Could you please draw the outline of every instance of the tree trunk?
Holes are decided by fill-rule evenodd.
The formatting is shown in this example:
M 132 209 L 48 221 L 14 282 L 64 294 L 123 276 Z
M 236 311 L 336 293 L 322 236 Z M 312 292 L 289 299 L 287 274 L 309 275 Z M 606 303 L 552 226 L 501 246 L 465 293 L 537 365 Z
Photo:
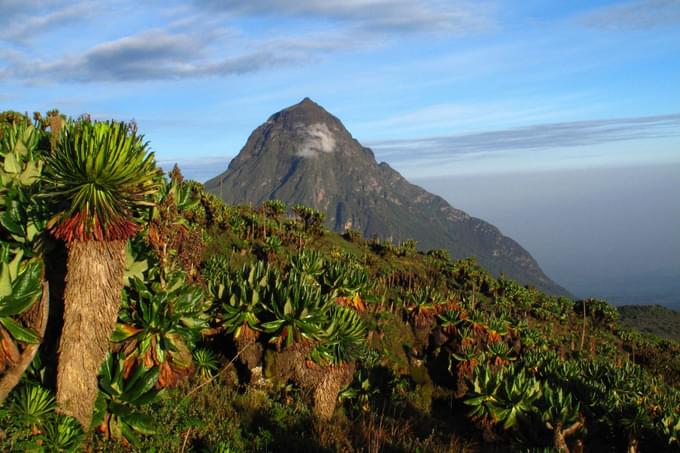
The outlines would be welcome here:
M 567 445 L 565 437 L 562 431 L 562 425 L 558 423 L 554 430 L 553 443 L 554 447 L 558 452 L 563 453 L 569 453 L 568 445 Z
M 313 398 L 314 400 L 314 413 L 320 420 L 327 420 L 331 419 L 335 410 L 339 392 L 351 382 L 355 369 L 355 364 L 345 364 L 327 367 L 323 377 L 314 390 Z
M 98 390 L 97 376 L 102 362 L 109 350 L 111 336 L 116 324 L 123 286 L 125 241 L 74 241 L 68 245 L 68 257 L 66 283 L 64 294 L 64 322 L 59 345 L 57 376 L 57 400 L 60 411 L 77 419 L 86 431 L 90 428 L 92 414 Z
M 554 447 L 558 452 L 563 453 L 569 453 L 570 451 L 566 442 L 566 438 L 571 436 L 583 427 L 583 423 L 580 421 L 577 421 L 565 429 L 562 423 L 558 423 L 553 427 L 551 423 L 546 423 L 546 426 L 548 429 L 553 431 L 553 437 Z

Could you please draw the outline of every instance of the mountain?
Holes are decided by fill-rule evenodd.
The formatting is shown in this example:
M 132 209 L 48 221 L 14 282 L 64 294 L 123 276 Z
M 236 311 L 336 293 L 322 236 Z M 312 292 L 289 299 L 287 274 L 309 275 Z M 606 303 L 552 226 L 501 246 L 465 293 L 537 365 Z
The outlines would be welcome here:
M 532 285 L 551 294 L 568 295 L 567 291 L 549 279 L 542 271 L 532 256 L 515 241 L 502 235 L 496 227 L 453 207 L 442 198 L 410 183 L 385 162 L 378 163 L 372 151 L 355 140 L 339 120 L 313 101 L 306 97 L 302 102 L 278 112 L 253 131 L 242 150 L 231 162 L 225 172 L 205 183 L 206 189 L 232 204 L 259 204 L 269 199 L 279 199 L 291 205 L 298 203 L 314 207 L 326 213 L 328 227 L 338 232 L 350 228 L 362 231 L 365 237 L 391 238 L 396 241 L 412 238 L 417 240 L 419 249 L 446 248 L 454 258 L 474 256 L 482 266 L 497 276 L 502 273 L 523 283 Z

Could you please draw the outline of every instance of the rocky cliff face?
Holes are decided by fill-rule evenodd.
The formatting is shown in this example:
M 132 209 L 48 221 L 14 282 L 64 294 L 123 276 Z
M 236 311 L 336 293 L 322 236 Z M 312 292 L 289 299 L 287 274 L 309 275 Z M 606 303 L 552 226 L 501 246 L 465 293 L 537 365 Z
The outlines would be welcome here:
M 487 269 L 496 275 L 503 273 L 517 280 L 554 294 L 569 294 L 545 275 L 531 255 L 513 240 L 505 236 L 494 226 L 452 207 L 444 199 L 410 183 L 386 163 L 378 163 L 372 151 L 355 140 L 339 120 L 307 97 L 300 103 L 276 113 L 254 131 L 241 151 L 232 161 L 225 172 L 207 182 L 205 187 L 229 203 L 257 205 L 269 199 L 280 199 L 291 205 L 299 203 L 325 211 L 328 227 L 340 232 L 350 228 L 361 231 L 367 237 L 391 238 L 396 241 L 412 238 L 417 240 L 419 249 L 446 248 L 454 258 L 473 256 Z

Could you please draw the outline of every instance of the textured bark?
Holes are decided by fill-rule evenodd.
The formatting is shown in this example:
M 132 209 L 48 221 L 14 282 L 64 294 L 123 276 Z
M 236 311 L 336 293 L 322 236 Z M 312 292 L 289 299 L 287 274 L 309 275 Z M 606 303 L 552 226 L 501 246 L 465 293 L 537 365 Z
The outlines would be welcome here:
M 550 423 L 545 424 L 549 429 L 554 431 L 553 439 L 554 443 L 554 448 L 561 453 L 569 453 L 570 451 L 566 442 L 566 438 L 571 436 L 583 427 L 583 423 L 579 421 L 575 422 L 567 428 L 563 427 L 562 423 L 557 423 L 554 428 Z
M 97 377 L 102 362 L 110 346 L 110 339 L 115 326 L 120 305 L 123 286 L 125 241 L 75 241 L 68 244 L 68 257 L 66 283 L 64 294 L 64 323 L 60 340 L 57 374 L 57 400 L 60 411 L 77 419 L 83 426 L 85 430 L 89 429 L 98 388 Z
M 554 447 L 558 452 L 563 453 L 569 453 L 569 450 L 566 441 L 565 437 L 562 432 L 561 427 L 559 423 L 554 431 Z
M 314 390 L 314 412 L 317 417 L 322 420 L 329 420 L 332 416 L 335 410 L 339 392 L 347 385 L 351 382 L 355 369 L 355 364 L 344 364 L 335 366 L 325 367 L 325 374 Z
M 21 377 L 35 357 L 42 343 L 26 345 L 17 364 L 5 373 L 0 380 L 0 405 L 2 404 L 10 392 L 19 382 Z M 47 324 L 49 311 L 49 288 L 47 282 L 44 282 L 42 297 L 38 305 L 37 311 L 34 312 L 29 327 L 33 328 L 43 340 Z
M 341 389 L 350 383 L 356 370 L 356 365 L 352 363 L 348 364 L 321 366 L 307 360 L 307 355 L 311 349 L 311 345 L 297 345 L 276 355 L 276 363 L 274 367 L 274 373 L 279 380 L 284 381 L 291 379 L 304 389 L 312 391 L 314 406 L 313 411 L 315 416 L 322 420 L 327 420 L 331 418 L 335 410 L 338 395 Z

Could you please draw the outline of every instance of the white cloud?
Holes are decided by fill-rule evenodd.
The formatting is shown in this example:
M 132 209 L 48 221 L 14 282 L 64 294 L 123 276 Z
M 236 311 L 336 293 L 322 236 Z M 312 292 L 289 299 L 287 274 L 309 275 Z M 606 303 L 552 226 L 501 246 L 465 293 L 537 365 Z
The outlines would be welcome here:
M 423 160 L 444 162 L 450 158 L 462 155 L 476 155 L 505 152 L 516 150 L 534 150 L 538 151 L 563 147 L 580 147 L 635 140 L 655 138 L 680 137 L 680 114 L 630 118 L 621 118 L 542 124 L 525 127 L 460 135 L 418 138 L 414 139 L 378 141 L 369 144 L 380 156 L 389 160 L 407 160 L 412 161 Z
M 295 154 L 302 157 L 316 157 L 321 153 L 331 153 L 335 151 L 336 142 L 334 133 L 329 129 L 325 123 L 315 123 L 308 126 L 296 127 L 296 134 L 300 135 L 303 139 L 300 149 Z
M 31 15 L 32 10 L 15 10 L 10 19 L 6 18 L 4 22 L 4 27 L 0 28 L 0 40 L 23 43 L 27 43 L 36 35 L 56 27 L 61 27 L 78 20 L 83 20 L 92 15 L 97 5 L 87 2 L 62 5 L 62 6 L 50 8 L 45 8 L 48 12 L 47 14 Z
M 238 15 L 311 17 L 310 18 L 348 23 L 356 27 L 374 31 L 425 32 L 443 32 L 465 34 L 484 30 L 494 25 L 493 9 L 488 2 L 459 0 L 316 0 L 254 0 L 239 2 L 225 2 L 218 0 L 196 0 L 197 4 L 212 10 L 223 11 Z

